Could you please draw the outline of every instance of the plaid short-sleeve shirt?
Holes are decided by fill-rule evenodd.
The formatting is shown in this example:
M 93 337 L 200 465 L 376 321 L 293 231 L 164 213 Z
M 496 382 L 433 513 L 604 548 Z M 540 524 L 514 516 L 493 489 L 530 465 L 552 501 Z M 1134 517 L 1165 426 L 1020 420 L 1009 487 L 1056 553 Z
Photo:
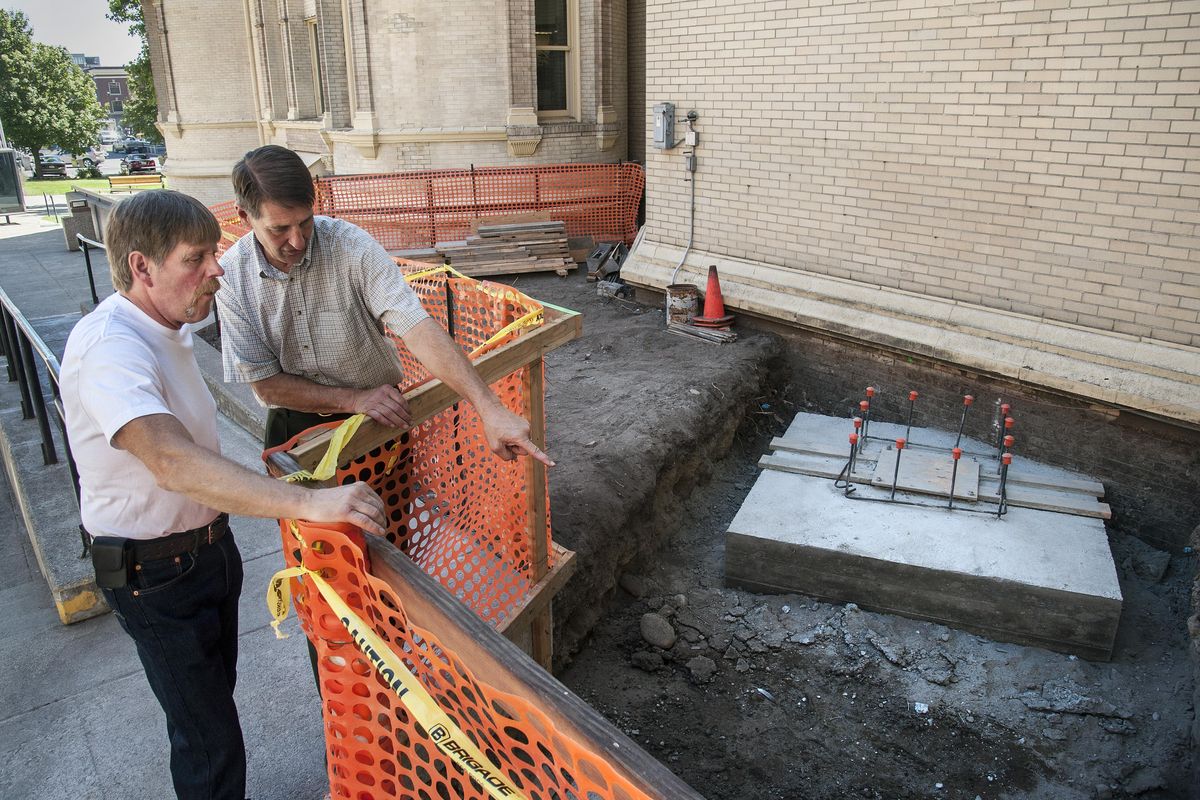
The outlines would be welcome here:
M 286 274 L 269 264 L 252 232 L 244 235 L 219 260 L 225 272 L 216 296 L 221 323 L 224 375 L 227 382 L 256 383 L 283 371 L 325 385 L 364 389 L 403 382 L 403 371 L 393 343 L 384 335 L 384 326 L 400 337 L 428 316 L 420 302 L 382 246 L 357 226 L 345 221 L 318 216 L 304 258 Z

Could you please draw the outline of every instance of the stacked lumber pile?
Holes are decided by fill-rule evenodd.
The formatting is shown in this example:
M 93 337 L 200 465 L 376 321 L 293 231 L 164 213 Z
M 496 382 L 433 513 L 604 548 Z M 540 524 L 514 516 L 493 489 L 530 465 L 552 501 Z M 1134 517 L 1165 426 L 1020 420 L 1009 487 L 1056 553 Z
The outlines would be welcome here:
M 577 266 L 570 256 L 564 222 L 559 221 L 479 225 L 476 234 L 464 240 L 437 243 L 436 251 L 443 259 L 448 258 L 455 269 L 470 276 L 550 271 L 563 275 Z

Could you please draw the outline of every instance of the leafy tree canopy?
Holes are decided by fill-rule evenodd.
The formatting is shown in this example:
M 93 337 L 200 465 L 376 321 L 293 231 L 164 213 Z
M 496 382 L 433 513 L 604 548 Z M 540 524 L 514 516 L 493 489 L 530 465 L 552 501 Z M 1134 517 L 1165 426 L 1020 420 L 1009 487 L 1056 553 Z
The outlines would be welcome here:
M 0 118 L 9 141 L 15 146 L 29 149 L 35 158 L 35 169 L 40 160 L 40 150 L 50 147 L 58 147 L 67 152 L 82 153 L 95 142 L 106 115 L 98 103 L 93 80 L 74 63 L 65 49 L 53 47 L 34 41 L 27 21 L 23 14 L 0 9 Z

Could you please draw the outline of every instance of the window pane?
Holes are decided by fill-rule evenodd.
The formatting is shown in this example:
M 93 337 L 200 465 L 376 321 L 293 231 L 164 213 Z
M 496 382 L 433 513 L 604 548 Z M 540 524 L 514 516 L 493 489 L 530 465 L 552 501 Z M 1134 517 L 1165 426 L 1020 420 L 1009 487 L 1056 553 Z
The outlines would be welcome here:
M 567 111 L 567 98 L 566 51 L 546 51 L 537 52 L 538 111 Z
M 568 46 L 567 11 L 567 0 L 535 0 L 535 19 L 536 43 L 540 46 L 552 45 L 557 46 Z

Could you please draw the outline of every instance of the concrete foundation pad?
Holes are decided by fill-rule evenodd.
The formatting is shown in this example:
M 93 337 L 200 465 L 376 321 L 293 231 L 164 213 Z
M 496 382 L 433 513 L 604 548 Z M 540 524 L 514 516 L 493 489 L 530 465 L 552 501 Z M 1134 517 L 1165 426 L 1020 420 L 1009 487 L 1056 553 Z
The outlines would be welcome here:
M 992 515 L 948 510 L 942 505 L 917 506 L 849 499 L 829 479 L 769 470 L 763 471 L 729 528 L 726 538 L 726 579 L 728 584 L 762 592 L 796 592 L 962 628 L 1000 640 L 1041 646 L 1104 661 L 1110 657 L 1123 600 L 1103 523 L 1097 519 L 1023 508 L 1011 508 L 1002 520 Z M 859 486 L 856 496 L 887 497 L 887 492 Z

